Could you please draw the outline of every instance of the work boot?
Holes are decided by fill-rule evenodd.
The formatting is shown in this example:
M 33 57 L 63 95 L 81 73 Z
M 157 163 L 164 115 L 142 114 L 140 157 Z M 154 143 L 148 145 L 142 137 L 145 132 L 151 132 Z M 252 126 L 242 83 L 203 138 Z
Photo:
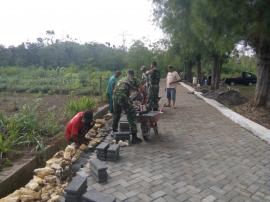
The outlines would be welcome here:
M 143 141 L 139 138 L 138 138 L 136 134 L 132 134 L 132 139 L 131 143 L 133 144 L 137 144 L 142 142 Z

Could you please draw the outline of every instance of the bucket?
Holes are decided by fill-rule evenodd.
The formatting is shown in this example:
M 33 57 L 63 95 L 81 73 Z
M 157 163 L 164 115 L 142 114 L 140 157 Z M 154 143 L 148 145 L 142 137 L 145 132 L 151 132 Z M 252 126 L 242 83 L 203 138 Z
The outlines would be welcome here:
M 197 77 L 193 77 L 193 79 L 192 84 L 195 85 L 197 84 Z

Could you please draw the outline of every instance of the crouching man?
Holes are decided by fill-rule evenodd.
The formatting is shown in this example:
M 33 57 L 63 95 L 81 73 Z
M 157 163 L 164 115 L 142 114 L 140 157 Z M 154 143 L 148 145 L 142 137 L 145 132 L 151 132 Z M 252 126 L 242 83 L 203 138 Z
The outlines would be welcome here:
M 65 136 L 66 140 L 70 143 L 74 142 L 78 145 L 85 143 L 87 143 L 89 140 L 86 139 L 85 136 L 88 131 L 94 126 L 93 116 L 93 112 L 91 111 L 87 111 L 83 112 L 80 112 L 75 115 L 67 124 L 65 130 Z

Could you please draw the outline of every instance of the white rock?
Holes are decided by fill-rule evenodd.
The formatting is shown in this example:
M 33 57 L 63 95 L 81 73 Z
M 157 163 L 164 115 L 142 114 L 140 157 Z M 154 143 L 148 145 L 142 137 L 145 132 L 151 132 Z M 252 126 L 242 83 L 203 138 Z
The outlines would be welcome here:
M 64 152 L 63 150 L 59 151 L 58 152 L 54 154 L 53 158 L 63 158 Z
M 52 158 L 47 161 L 46 162 L 46 167 L 52 167 L 53 163 L 55 166 L 55 164 L 59 164 L 60 165 L 63 160 L 63 158 Z
M 44 167 L 44 168 L 35 169 L 34 172 L 37 176 L 43 179 L 44 179 L 44 177 L 48 175 L 52 175 L 54 174 L 54 170 L 53 169 L 48 167 Z
M 31 180 L 24 186 L 27 188 L 34 191 L 39 191 L 41 187 L 39 185 L 36 181 L 32 179 L 33 180 Z
M 87 149 L 87 145 L 83 144 L 81 144 L 79 148 L 81 151 L 85 151 Z
M 69 145 L 65 148 L 64 157 L 65 159 L 70 160 L 71 160 L 75 153 L 76 153 L 76 149 L 74 145 Z
M 50 202 L 56 202 L 60 201 L 61 197 L 60 195 L 56 195 L 52 194 L 51 197 L 51 199 L 47 201 Z
M 40 190 L 39 192 L 36 192 L 26 188 L 21 188 L 20 191 L 21 192 L 21 196 L 20 198 L 22 202 L 29 202 L 37 200 L 41 200 L 41 194 Z
M 56 184 L 56 180 L 57 180 L 56 176 L 52 175 L 48 175 L 44 177 L 44 179 L 47 183 L 52 184 Z
M 34 181 L 40 185 L 44 185 L 45 181 L 45 180 L 35 175 L 33 177 L 33 181 Z

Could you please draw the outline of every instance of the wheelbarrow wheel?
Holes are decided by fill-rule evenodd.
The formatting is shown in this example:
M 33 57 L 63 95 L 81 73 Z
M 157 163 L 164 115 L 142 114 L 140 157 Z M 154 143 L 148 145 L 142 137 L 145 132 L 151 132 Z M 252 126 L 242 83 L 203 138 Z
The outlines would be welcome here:
M 157 123 L 153 128 L 155 136 L 156 135 L 160 134 L 158 132 L 158 128 Z
M 141 123 L 141 127 L 142 135 L 145 141 L 148 141 L 150 137 L 150 129 L 147 124 L 145 124 Z

